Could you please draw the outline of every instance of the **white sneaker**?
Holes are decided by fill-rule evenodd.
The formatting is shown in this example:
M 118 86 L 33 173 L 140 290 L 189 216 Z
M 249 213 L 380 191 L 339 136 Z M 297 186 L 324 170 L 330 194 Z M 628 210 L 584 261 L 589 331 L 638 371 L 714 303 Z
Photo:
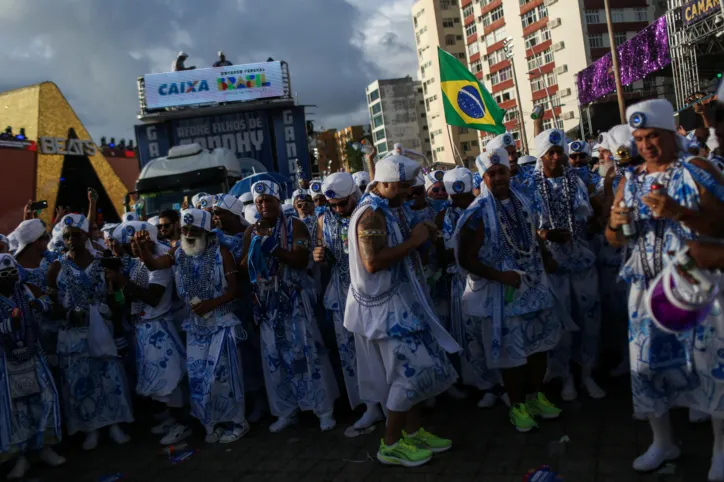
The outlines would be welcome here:
M 188 427 L 179 423 L 177 423 L 172 427 L 160 441 L 160 444 L 165 445 L 172 445 L 184 440 L 192 435 L 192 430 Z
M 675 445 L 662 449 L 652 444 L 647 451 L 633 462 L 633 469 L 639 472 L 649 472 L 657 469 L 662 466 L 665 462 L 677 459 L 680 455 L 680 449 Z
M 151 428 L 151 433 L 155 435 L 163 435 L 167 433 L 176 425 L 177 425 L 177 421 L 173 417 L 169 417 L 161 422 L 161 423 Z
M 708 475 L 708 482 L 724 482 L 724 454 L 718 453 L 712 456 L 710 469 Z
M 83 444 L 83 449 L 88 451 L 94 450 L 97 446 L 99 441 L 99 433 L 96 429 L 95 431 L 87 432 L 85 440 Z
M 606 393 L 595 381 L 592 377 L 583 377 L 582 380 L 582 384 L 588 393 L 591 398 L 596 399 L 600 399 L 605 397 Z
M 219 441 L 220 444 L 226 444 L 234 442 L 240 439 L 250 431 L 250 427 L 249 422 L 245 421 L 241 424 L 234 424 L 233 429 L 227 429 L 222 436 Z
M 336 426 L 336 421 L 334 418 L 332 411 L 319 415 L 320 425 L 320 429 L 323 431 L 328 431 L 333 430 Z
M 467 398 L 467 393 L 463 390 L 459 388 L 454 385 L 452 385 L 447 391 L 446 393 L 452 398 L 456 400 L 463 400 Z
M 568 402 L 572 402 L 578 398 L 578 393 L 575 387 L 574 381 L 572 377 L 568 377 L 570 378 L 565 379 L 561 393 L 561 397 L 563 401 Z
M 710 417 L 708 413 L 693 409 L 689 408 L 689 422 L 697 424 L 698 423 L 703 423 L 709 421 Z
M 63 465 L 68 461 L 66 459 L 58 454 L 50 447 L 43 447 L 39 454 L 40 460 L 52 467 L 57 467 Z
M 17 459 L 14 467 L 11 472 L 7 476 L 7 480 L 17 480 L 22 479 L 30 468 L 30 464 L 25 456 L 21 455 Z
M 360 419 L 354 424 L 354 429 L 359 430 L 363 430 L 367 428 L 380 421 L 384 420 L 384 416 L 377 404 L 371 405 L 367 405 L 367 409 Z
M 206 443 L 218 443 L 225 432 L 225 429 L 220 426 L 215 428 L 213 432 L 206 435 L 205 440 Z
M 478 401 L 477 407 L 486 409 L 494 406 L 497 401 L 499 397 L 495 394 L 491 392 L 487 392 L 479 402 Z
M 277 433 L 292 425 L 296 424 L 298 420 L 295 414 L 291 416 L 287 417 L 281 416 L 276 421 L 269 426 L 269 430 L 273 433 Z
M 124 433 L 120 427 L 116 424 L 112 424 L 109 429 L 109 434 L 111 438 L 116 444 L 121 445 L 129 442 L 131 437 Z

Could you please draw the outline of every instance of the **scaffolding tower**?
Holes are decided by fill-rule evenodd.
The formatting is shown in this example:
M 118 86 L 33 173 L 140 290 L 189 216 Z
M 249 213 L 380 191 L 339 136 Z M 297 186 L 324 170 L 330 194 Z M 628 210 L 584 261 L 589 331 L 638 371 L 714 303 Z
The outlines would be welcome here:
M 724 51 L 724 8 L 720 9 L 711 15 L 689 25 L 685 25 L 682 16 L 682 7 L 690 3 L 690 0 L 667 0 L 667 26 L 672 63 L 676 104 L 677 110 L 682 110 L 688 106 L 687 99 L 694 93 L 707 90 L 710 85 L 710 81 L 724 66 L 721 57 Z M 717 0 L 723 6 L 724 0 Z

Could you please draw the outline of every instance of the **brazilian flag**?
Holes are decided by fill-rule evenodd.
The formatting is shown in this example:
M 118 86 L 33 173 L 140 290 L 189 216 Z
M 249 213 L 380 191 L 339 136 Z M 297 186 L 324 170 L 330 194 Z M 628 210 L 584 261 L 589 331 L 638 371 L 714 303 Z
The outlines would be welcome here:
M 438 47 L 441 86 L 446 122 L 450 125 L 480 130 L 498 134 L 503 134 L 507 130 L 503 124 L 505 111 L 498 106 L 491 95 L 472 73 L 455 57 Z

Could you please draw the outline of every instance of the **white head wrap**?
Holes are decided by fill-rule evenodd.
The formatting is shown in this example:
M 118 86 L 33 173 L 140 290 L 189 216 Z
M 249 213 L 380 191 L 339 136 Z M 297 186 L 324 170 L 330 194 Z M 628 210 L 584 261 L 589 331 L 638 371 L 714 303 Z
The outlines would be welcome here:
M 232 195 L 226 194 L 220 194 L 214 206 L 228 211 L 240 217 L 243 217 L 243 203 L 239 199 Z
M 292 197 L 292 202 L 295 202 L 298 197 L 306 198 L 307 196 L 311 196 L 308 190 L 302 189 L 298 189 L 293 192 Z
M 209 209 L 213 207 L 215 203 L 218 196 L 216 195 L 206 195 L 202 196 L 198 199 L 198 203 L 193 206 L 197 209 Z
M 157 228 L 153 225 L 147 222 L 139 221 L 129 221 L 121 224 L 116 227 L 113 232 L 113 239 L 120 244 L 130 244 L 136 232 L 147 231 L 151 239 L 155 243 L 157 240 Z
M 75 227 L 87 233 L 89 232 L 89 225 L 88 221 L 84 215 L 80 214 L 66 214 L 61 220 L 59 224 L 60 226 L 60 232 L 67 227 Z
M 370 183 L 370 176 L 368 172 L 364 171 L 359 171 L 352 174 L 355 184 L 361 189 Z
M 182 210 L 180 214 L 181 220 L 181 226 L 195 226 L 208 232 L 211 231 L 211 214 L 204 210 L 191 208 L 190 209 Z
M 412 187 L 416 187 L 425 186 L 425 175 L 421 172 L 420 171 L 416 177 L 415 182 Z
M 38 219 L 30 219 L 22 222 L 14 231 L 18 244 L 16 255 L 21 253 L 23 249 L 43 236 L 46 232 L 46 228 L 43 222 Z
M 278 184 L 272 181 L 262 180 L 255 183 L 251 186 L 254 202 L 260 195 L 269 195 L 281 200 L 280 195 L 280 188 Z
M 499 148 L 491 151 L 487 150 L 479 155 L 476 160 L 476 165 L 482 177 L 486 171 L 495 165 L 503 165 L 510 168 L 510 163 L 507 150 Z
M 250 224 L 254 224 L 261 218 L 255 205 L 251 204 L 244 207 L 244 219 Z
M 420 170 L 420 165 L 408 157 L 400 155 L 391 155 L 379 161 L 376 165 L 374 182 L 410 182 L 415 179 Z
M 489 150 L 491 151 L 499 148 L 503 148 L 505 149 L 510 146 L 516 147 L 514 136 L 509 132 L 505 133 L 497 136 L 487 143 L 485 147 L 486 151 Z
M 18 244 L 18 242 L 16 238 L 15 232 L 13 232 L 8 235 L 9 248 L 11 252 L 15 252 L 17 248 Z
M 319 196 L 323 196 L 322 185 L 322 181 L 318 179 L 310 181 L 309 186 L 309 191 L 313 199 Z
M 57 233 L 53 235 L 53 236 L 49 244 L 48 249 L 57 252 L 61 251 L 66 248 L 65 242 L 63 238 L 61 233 Z
M 473 186 L 473 174 L 469 169 L 459 166 L 450 170 L 449 170 L 444 173 L 443 181 L 447 192 L 449 196 L 461 194 L 471 193 Z
M 346 172 L 338 172 L 330 175 L 325 178 L 322 185 L 322 191 L 327 199 L 341 199 L 349 196 L 358 191 L 358 188 L 352 175 Z
M 210 194 L 205 192 L 201 192 L 191 197 L 191 207 L 196 208 L 201 200 L 201 198 L 206 196 L 210 196 Z
M 590 157 L 591 153 L 590 149 L 590 145 L 586 142 L 581 140 L 577 140 L 568 144 L 568 152 L 571 154 L 576 153 L 580 153 L 585 154 Z
M 626 124 L 622 124 L 616 126 L 609 130 L 606 137 L 607 143 L 607 150 L 611 151 L 615 160 L 621 160 L 621 157 L 618 152 L 620 148 L 624 148 L 628 150 L 630 157 L 636 156 L 636 146 L 631 135 L 631 128 Z
M 122 222 L 126 222 L 139 220 L 138 219 L 138 217 L 135 212 L 127 212 L 123 214 L 121 218 Z
M 159 222 L 159 216 L 153 216 L 147 220 L 148 223 L 154 226 L 157 226 Z
M 632 131 L 641 128 L 657 128 L 673 132 L 677 132 L 676 122 L 674 116 L 674 109 L 672 105 L 668 100 L 662 99 L 651 99 L 629 106 L 626 111 L 626 116 Z
M 518 159 L 518 165 L 525 165 L 529 164 L 534 163 L 538 160 L 535 156 L 526 155 L 528 156 L 523 156 Z
M 106 223 L 100 229 L 104 236 L 104 239 L 108 239 L 112 238 L 113 232 L 115 229 L 119 224 L 117 223 Z M 55 229 L 53 231 L 55 234 Z
M 251 193 L 252 192 L 244 192 L 239 198 L 243 204 L 253 203 L 253 197 Z
M 431 187 L 438 182 L 443 182 L 443 179 L 445 172 L 441 170 L 435 170 L 425 174 L 425 181 L 424 183 L 426 191 Z
M 535 137 L 534 141 L 536 148 L 538 158 L 545 156 L 551 148 L 558 147 L 562 148 L 565 152 L 566 148 L 564 132 L 559 129 L 549 129 L 542 132 Z

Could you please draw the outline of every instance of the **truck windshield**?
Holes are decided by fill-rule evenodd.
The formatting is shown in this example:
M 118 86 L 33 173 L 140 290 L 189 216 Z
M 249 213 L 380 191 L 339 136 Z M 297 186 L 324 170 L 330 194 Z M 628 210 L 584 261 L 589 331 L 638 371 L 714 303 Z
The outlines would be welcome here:
M 179 208 L 183 203 L 184 197 L 188 197 L 189 204 L 193 196 L 201 192 L 206 192 L 210 194 L 216 194 L 227 191 L 224 187 L 223 183 L 213 183 L 215 184 L 201 185 L 189 189 L 169 191 L 151 192 L 142 192 L 138 194 L 145 203 L 146 215 L 151 216 L 158 215 L 162 210 Z M 173 206 L 176 204 L 180 206 Z

